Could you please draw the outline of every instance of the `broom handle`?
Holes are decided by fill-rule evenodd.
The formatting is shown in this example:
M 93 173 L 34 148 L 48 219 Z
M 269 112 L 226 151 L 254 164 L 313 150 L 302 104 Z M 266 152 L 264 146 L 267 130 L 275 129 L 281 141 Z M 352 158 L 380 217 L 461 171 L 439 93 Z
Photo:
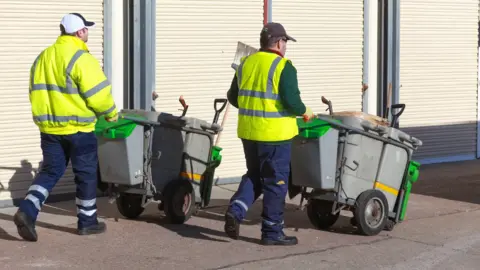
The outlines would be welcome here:
M 234 64 L 233 62 L 231 66 L 236 72 L 236 68 L 237 70 L 239 63 L 238 65 L 235 61 L 236 58 L 237 60 L 237 55 L 239 54 L 239 50 L 238 48 L 242 45 L 250 51 L 248 54 L 248 52 L 245 54 L 249 55 L 254 53 L 258 51 L 258 49 L 252 47 L 239 41 L 237 44 L 237 54 L 235 55 Z M 217 135 L 216 142 L 215 140 L 215 145 L 216 147 L 219 143 L 223 129 L 225 123 L 228 117 L 229 107 L 230 109 L 230 103 L 227 103 L 221 125 L 222 129 Z M 240 62 L 240 58 L 239 56 L 237 61 Z M 244 55 L 245 53 L 241 54 Z M 242 50 L 245 51 L 245 49 Z
M 386 116 L 387 120 L 390 115 L 390 112 L 389 111 L 391 107 L 391 95 L 392 91 L 391 86 L 393 85 L 389 84 L 387 95 L 387 103 Z
M 221 128 L 222 126 L 222 131 L 219 132 L 216 139 L 215 144 L 216 147 L 219 143 L 221 135 L 223 131 L 223 128 L 227 118 L 229 110 L 230 105 L 228 102 L 227 105 L 225 109 L 224 115 L 222 119 Z

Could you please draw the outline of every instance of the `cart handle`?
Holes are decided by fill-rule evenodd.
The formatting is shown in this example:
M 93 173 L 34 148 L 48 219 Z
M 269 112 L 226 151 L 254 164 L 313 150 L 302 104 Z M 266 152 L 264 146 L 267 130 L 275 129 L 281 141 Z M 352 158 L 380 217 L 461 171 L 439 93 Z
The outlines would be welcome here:
M 398 136 L 400 140 L 409 142 L 410 143 L 416 147 L 424 145 L 422 144 L 424 143 L 420 140 L 412 136 L 407 134 L 400 130 L 398 130 Z
M 213 124 L 201 124 L 200 127 L 205 130 L 209 130 L 215 133 L 216 135 L 219 132 L 223 130 L 223 129 L 220 125 L 216 123 L 211 123 Z
M 398 118 L 401 116 L 405 109 L 406 104 L 395 104 L 391 106 L 390 111 L 391 109 L 392 120 L 391 127 L 395 127 L 398 121 Z M 395 113 L 394 110 L 396 109 L 400 109 L 399 111 Z
M 337 128 L 348 130 L 351 130 L 371 138 L 390 143 L 395 145 L 406 150 L 410 148 L 411 149 L 412 147 L 405 145 L 403 145 L 399 142 L 382 137 L 381 136 L 377 138 L 378 135 L 375 135 L 357 128 L 346 125 L 345 124 L 336 122 L 329 118 L 318 115 L 315 117 L 320 120 L 324 121 Z M 406 134 L 405 135 L 412 138 L 414 138 L 410 140 L 419 144 L 416 146 L 421 146 L 422 142 L 419 140 Z M 413 148 L 417 148 L 414 144 Z
M 121 118 L 132 121 L 138 124 L 145 126 L 159 126 L 160 124 L 160 123 L 153 121 L 141 119 L 134 117 L 123 115 L 122 114 Z
M 410 143 L 415 147 L 422 146 L 422 141 L 410 135 L 409 135 L 402 131 L 397 129 L 397 131 L 399 139 L 403 142 L 405 141 Z M 388 128 L 384 126 L 378 125 L 376 125 L 372 123 L 367 121 L 363 121 L 361 124 L 362 127 L 367 130 L 371 130 L 382 134 L 388 133 Z
M 360 125 L 367 131 L 369 130 L 382 134 L 388 133 L 388 129 L 387 127 L 376 124 L 370 123 L 372 122 L 367 121 L 363 120 Z
M 213 124 L 216 124 L 218 121 L 218 117 L 219 119 L 220 114 L 225 108 L 227 104 L 228 100 L 224 98 L 214 99 L 214 107 L 215 113 L 213 121 Z M 221 103 L 223 103 L 221 107 L 219 109 L 217 105 Z
M 333 114 L 332 103 L 331 101 L 327 99 L 323 96 L 321 98 L 322 103 L 323 103 L 328 106 L 328 107 L 327 111 L 328 110 L 330 115 L 332 115 Z
M 214 100 L 214 107 L 215 111 L 222 112 L 226 106 L 226 105 L 228 101 L 228 100 L 224 98 L 219 98 Z M 220 104 L 218 103 L 223 103 L 221 107 L 218 110 L 217 104 Z

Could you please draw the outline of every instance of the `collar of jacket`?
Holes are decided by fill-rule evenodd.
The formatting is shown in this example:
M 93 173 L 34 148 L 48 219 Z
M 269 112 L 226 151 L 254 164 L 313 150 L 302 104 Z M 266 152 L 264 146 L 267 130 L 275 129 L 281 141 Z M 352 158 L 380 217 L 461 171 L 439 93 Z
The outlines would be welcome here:
M 84 50 L 88 52 L 88 47 L 85 42 L 84 42 L 80 39 L 77 37 L 73 36 L 63 35 L 64 36 L 59 36 L 56 41 L 56 44 L 69 44 L 78 48 L 79 49 Z
M 282 57 L 282 58 L 285 56 L 283 55 L 278 51 L 270 49 L 260 49 L 260 51 L 274 53 Z

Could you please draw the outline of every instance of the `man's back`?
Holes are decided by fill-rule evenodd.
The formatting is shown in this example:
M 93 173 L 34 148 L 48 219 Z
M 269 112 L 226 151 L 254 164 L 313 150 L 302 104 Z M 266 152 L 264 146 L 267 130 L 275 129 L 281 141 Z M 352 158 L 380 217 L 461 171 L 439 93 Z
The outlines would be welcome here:
M 48 85 L 50 85 L 50 90 L 57 90 L 51 88 L 56 88 L 57 85 L 61 89 L 66 89 L 66 72 L 69 62 L 72 57 L 80 48 L 75 46 L 65 38 L 59 38 L 56 43 L 53 44 L 47 48 L 39 55 L 34 64 L 33 67 L 36 71 L 35 78 L 44 82 Z
M 272 52 L 260 51 L 245 58 L 240 65 L 237 71 L 238 87 L 238 104 L 239 110 L 237 134 L 239 138 L 256 141 L 264 141 L 275 142 L 289 140 L 298 134 L 295 115 L 290 112 L 285 107 L 279 91 L 280 79 L 288 60 Z
M 117 113 L 110 92 L 111 86 L 97 61 L 88 51 L 86 44 L 76 37 L 64 35 L 58 38 L 56 43 L 44 50 L 36 59 L 31 69 L 30 98 L 32 105 L 32 112 L 34 120 L 42 132 L 53 134 L 72 134 L 79 131 L 88 132 L 93 130 L 96 119 L 96 115 Z

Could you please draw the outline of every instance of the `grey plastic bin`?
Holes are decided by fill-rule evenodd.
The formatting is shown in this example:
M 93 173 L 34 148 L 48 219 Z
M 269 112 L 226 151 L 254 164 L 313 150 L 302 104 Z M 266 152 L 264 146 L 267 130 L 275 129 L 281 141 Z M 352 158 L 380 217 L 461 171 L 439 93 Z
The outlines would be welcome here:
M 144 134 L 143 126 L 136 126 L 131 135 L 126 138 L 111 139 L 100 136 L 97 136 L 98 144 L 98 156 L 100 168 L 100 173 L 102 182 L 116 184 L 126 185 L 131 186 L 141 184 L 143 181 L 143 172 Z
M 294 138 L 292 144 L 291 164 L 292 174 L 292 183 L 297 186 L 303 186 L 326 190 L 334 190 L 336 181 L 337 155 L 339 133 L 337 129 L 329 128 L 328 124 L 326 133 L 318 137 L 316 136 L 311 137 L 299 135 Z M 320 122 L 317 124 L 325 126 L 325 122 Z M 302 122 L 298 122 L 301 128 Z

